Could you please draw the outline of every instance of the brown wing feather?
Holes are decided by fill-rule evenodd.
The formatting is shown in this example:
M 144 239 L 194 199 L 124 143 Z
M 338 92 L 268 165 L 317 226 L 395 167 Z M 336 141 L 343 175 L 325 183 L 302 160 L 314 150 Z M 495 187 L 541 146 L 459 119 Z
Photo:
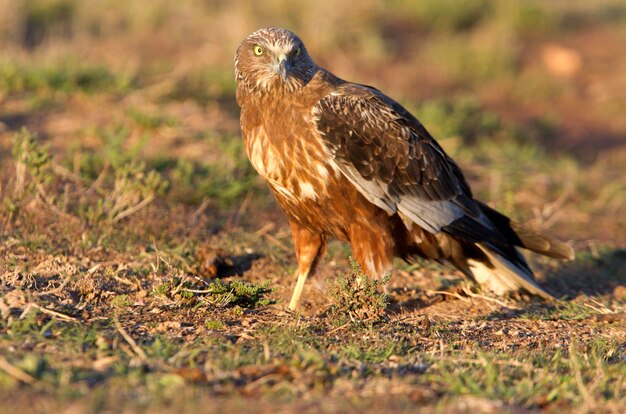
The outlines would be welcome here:
M 461 195 L 471 196 L 471 192 L 460 170 L 453 160 L 447 156 L 443 150 L 416 118 L 400 105 L 373 88 L 354 84 L 344 84 L 331 94 L 322 99 L 318 104 L 319 118 L 318 127 L 331 147 L 336 151 L 336 156 L 352 163 L 356 168 L 365 173 L 364 178 L 369 179 L 375 178 L 387 184 L 392 185 L 402 192 L 413 193 L 430 200 L 449 200 Z
M 373 88 L 344 82 L 335 91 L 321 99 L 313 111 L 317 118 L 317 127 L 339 168 L 359 189 L 371 201 L 391 214 L 399 211 L 431 233 L 447 230 L 452 233 L 459 232 L 466 238 L 503 243 L 504 239 L 473 199 L 471 191 L 459 167 L 444 151 L 418 120 L 399 104 Z M 465 234 L 469 222 L 473 234 Z

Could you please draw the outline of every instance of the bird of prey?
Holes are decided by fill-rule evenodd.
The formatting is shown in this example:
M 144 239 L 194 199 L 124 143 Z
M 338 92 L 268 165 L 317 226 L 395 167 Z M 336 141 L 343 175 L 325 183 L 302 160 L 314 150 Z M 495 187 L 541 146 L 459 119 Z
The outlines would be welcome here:
M 254 32 L 243 40 L 235 53 L 236 97 L 241 110 L 240 121 L 247 154 L 253 166 L 270 188 L 289 221 L 297 258 L 296 283 L 289 307 L 296 310 L 307 277 L 311 275 L 324 252 L 328 239 L 334 237 L 350 243 L 353 257 L 371 277 L 381 277 L 391 271 L 393 256 L 410 261 L 419 257 L 451 263 L 464 274 L 498 295 L 521 289 L 549 300 L 554 299 L 538 285 L 528 264 L 517 248 L 522 247 L 554 258 L 573 258 L 573 250 L 568 246 L 517 223 L 473 197 L 472 192 L 461 170 L 416 118 L 398 103 L 375 88 L 345 81 L 315 64 L 300 38 L 292 32 L 281 28 L 265 28 Z

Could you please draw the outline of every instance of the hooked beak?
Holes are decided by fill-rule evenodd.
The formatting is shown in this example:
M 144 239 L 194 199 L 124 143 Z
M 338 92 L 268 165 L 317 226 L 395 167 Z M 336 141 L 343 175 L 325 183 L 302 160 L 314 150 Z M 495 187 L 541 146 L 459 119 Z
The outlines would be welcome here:
M 278 58 L 278 73 L 281 78 L 284 82 L 286 82 L 288 77 L 289 73 L 288 73 L 291 66 L 290 63 L 287 58 L 286 55 L 281 54 Z

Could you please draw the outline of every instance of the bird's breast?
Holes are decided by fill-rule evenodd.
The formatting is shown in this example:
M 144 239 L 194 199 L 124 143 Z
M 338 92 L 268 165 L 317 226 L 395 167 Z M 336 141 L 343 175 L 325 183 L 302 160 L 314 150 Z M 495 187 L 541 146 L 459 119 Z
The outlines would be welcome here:
M 315 132 L 316 128 L 311 117 L 307 117 L 297 111 L 281 109 L 277 112 L 273 111 L 262 118 L 258 124 L 244 132 L 247 154 L 254 168 L 277 194 L 293 202 L 298 202 L 315 200 L 319 201 L 326 197 L 329 186 L 339 173 L 332 162 L 332 158 Z
M 310 143 L 304 143 L 290 144 L 288 141 L 277 143 L 262 131 L 258 131 L 257 135 L 248 142 L 248 155 L 252 165 L 260 175 L 272 188 L 276 192 L 290 200 L 295 201 L 316 200 L 324 198 L 331 180 L 337 174 L 323 151 L 319 151 Z
M 259 102 L 252 107 L 242 108 L 242 116 L 241 123 L 247 154 L 253 166 L 260 175 L 270 186 L 280 206 L 291 219 L 308 228 L 346 240 L 350 224 L 354 219 L 355 206 L 366 208 L 370 206 L 344 176 L 334 162 L 334 158 L 324 144 L 318 130 L 310 106 L 291 101 L 291 105 L 280 105 L 274 102 Z

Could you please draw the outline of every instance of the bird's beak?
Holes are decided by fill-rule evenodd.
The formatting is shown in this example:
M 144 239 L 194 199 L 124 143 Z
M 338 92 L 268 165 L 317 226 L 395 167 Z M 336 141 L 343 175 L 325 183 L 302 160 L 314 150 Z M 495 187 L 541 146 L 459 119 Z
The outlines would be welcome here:
M 278 56 L 278 73 L 281 78 L 284 82 L 286 82 L 289 74 L 290 64 L 288 60 L 286 55 L 282 54 Z

